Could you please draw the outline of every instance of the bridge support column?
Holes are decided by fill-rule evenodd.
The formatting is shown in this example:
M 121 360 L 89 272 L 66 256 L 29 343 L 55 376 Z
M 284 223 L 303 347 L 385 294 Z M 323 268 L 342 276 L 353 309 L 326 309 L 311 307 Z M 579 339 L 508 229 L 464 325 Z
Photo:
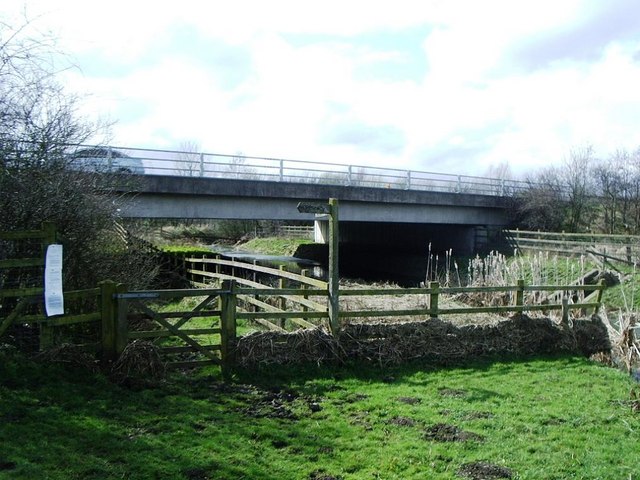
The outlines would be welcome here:
M 322 216 L 314 220 L 314 243 L 328 244 L 330 239 L 329 230 L 329 220 L 326 216 Z

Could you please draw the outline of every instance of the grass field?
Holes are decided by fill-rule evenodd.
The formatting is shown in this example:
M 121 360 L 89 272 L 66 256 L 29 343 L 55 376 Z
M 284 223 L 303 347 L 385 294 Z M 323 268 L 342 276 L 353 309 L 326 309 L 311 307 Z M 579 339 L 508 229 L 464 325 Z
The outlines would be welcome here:
M 116 386 L 100 374 L 33 362 L 6 348 L 0 351 L 0 479 L 409 479 L 502 478 L 527 479 L 639 479 L 640 405 L 631 392 L 639 390 L 625 374 L 581 358 L 561 357 L 480 363 L 464 368 L 433 369 L 426 365 L 411 365 L 383 370 L 358 367 L 287 369 L 238 374 L 231 385 L 220 384 L 216 369 L 173 374 L 166 381 L 145 386 Z

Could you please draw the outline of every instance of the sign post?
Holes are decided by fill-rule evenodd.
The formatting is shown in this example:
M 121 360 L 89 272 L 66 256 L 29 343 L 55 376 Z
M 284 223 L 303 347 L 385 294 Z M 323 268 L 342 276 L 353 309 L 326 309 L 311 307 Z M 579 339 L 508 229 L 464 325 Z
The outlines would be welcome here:
M 45 264 L 44 292 L 45 302 L 45 309 L 48 316 L 60 315 L 64 314 L 64 304 L 62 280 L 63 246 L 59 244 L 52 244 L 47 246 Z
M 331 331 L 334 335 L 339 333 L 340 329 L 339 308 L 339 205 L 338 199 L 330 198 L 328 204 L 318 204 L 302 202 L 298 204 L 297 208 L 300 213 L 313 213 L 317 215 L 328 215 L 329 219 L 329 234 L 328 283 L 328 311 L 330 327 Z

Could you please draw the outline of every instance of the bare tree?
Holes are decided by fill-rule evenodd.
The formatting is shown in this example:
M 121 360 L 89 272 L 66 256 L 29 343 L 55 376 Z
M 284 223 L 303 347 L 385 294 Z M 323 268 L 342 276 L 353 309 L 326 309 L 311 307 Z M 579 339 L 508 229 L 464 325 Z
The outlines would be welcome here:
M 175 154 L 176 158 L 175 162 L 177 174 L 181 176 L 201 176 L 201 150 L 200 145 L 197 141 L 191 140 L 187 140 L 181 142 L 178 148 L 179 152 Z
M 593 170 L 595 163 L 593 147 L 587 146 L 571 150 L 569 157 L 565 159 L 559 173 L 566 189 L 567 209 L 567 216 L 566 220 L 568 232 L 577 232 L 588 224 L 594 217 L 596 198 L 596 186 L 594 181 Z
M 22 26 L 14 27 L 0 20 L 0 212 L 0 230 L 38 229 L 44 220 L 56 223 L 60 241 L 65 245 L 65 287 L 95 285 L 96 281 L 109 277 L 135 283 L 141 268 L 140 262 L 123 257 L 128 253 L 118 246 L 117 239 L 110 234 L 118 212 L 118 206 L 109 195 L 111 178 L 107 175 L 70 168 L 69 145 L 81 143 L 103 130 L 104 126 L 81 119 L 77 114 L 78 98 L 67 94 L 56 79 L 57 72 L 51 63 L 53 40 L 33 32 L 27 19 Z
M 632 225 L 634 217 L 632 213 L 633 203 L 636 189 L 635 185 L 638 181 L 637 169 L 633 162 L 633 158 L 626 150 L 618 150 L 606 161 L 595 166 L 594 175 L 602 208 L 603 225 L 606 232 L 612 234 L 636 229 L 638 224 Z
M 506 181 L 513 180 L 513 175 L 509 161 L 503 161 L 496 165 L 490 165 L 483 176 L 488 178 L 492 189 L 495 194 L 502 195 L 506 195 L 510 193 L 505 186 Z
M 530 230 L 558 231 L 563 228 L 566 212 L 566 204 L 563 194 L 564 189 L 556 167 L 551 167 L 541 171 L 527 179 L 529 187 L 519 192 L 514 199 L 515 206 L 512 210 L 515 216 L 514 221 L 523 227 Z

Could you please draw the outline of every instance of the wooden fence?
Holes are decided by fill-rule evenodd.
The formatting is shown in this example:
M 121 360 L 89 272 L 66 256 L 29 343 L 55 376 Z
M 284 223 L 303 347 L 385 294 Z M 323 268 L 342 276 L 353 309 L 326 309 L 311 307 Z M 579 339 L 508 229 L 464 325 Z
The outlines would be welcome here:
M 588 255 L 589 253 L 607 257 L 627 263 L 637 262 L 640 255 L 640 236 L 624 235 L 612 235 L 585 233 L 558 233 L 534 231 L 512 230 L 504 230 L 505 235 L 512 247 L 522 251 L 545 251 L 559 255 L 570 256 Z
M 257 230 L 258 236 L 271 236 L 275 235 L 290 238 L 314 239 L 314 225 L 279 225 L 270 228 L 260 229 Z
M 486 313 L 519 313 L 537 311 L 560 311 L 563 319 L 567 319 L 571 310 L 594 311 L 600 307 L 604 284 L 590 285 L 526 285 L 525 280 L 519 280 L 516 285 L 495 287 L 441 287 L 439 282 L 430 282 L 429 286 L 421 288 L 351 289 L 339 289 L 339 296 L 381 296 L 385 297 L 419 295 L 428 298 L 428 305 L 423 308 L 402 310 L 370 310 L 352 311 L 340 310 L 339 318 L 414 316 L 420 318 L 435 318 L 444 315 Z M 283 326 L 272 323 L 270 319 L 285 318 L 302 321 L 296 322 L 298 326 L 307 327 L 310 321 L 327 319 L 327 306 L 308 297 L 327 296 L 327 282 L 308 277 L 304 270 L 302 275 L 245 262 L 215 258 L 184 258 L 188 265 L 185 269 L 196 286 L 206 286 L 221 280 L 233 280 L 242 286 L 236 292 L 239 296 L 239 304 L 253 305 L 260 308 L 251 311 L 240 309 L 236 317 L 254 320 L 272 330 L 282 330 Z M 506 294 L 513 298 L 513 304 L 476 307 L 441 308 L 440 297 L 461 294 Z M 277 288 L 266 286 L 256 281 L 257 273 L 268 274 L 279 281 Z M 259 296 L 276 296 L 283 301 L 281 308 L 253 299 Z M 539 293 L 548 292 L 543 303 L 536 304 L 526 301 L 527 294 Z M 297 283 L 298 289 L 288 288 L 287 282 Z M 304 307 L 295 312 L 290 308 L 295 305 Z M 530 295 L 531 298 L 542 298 L 542 295 Z M 246 279 L 252 275 L 252 280 Z
M 106 281 L 95 288 L 64 293 L 65 315 L 46 317 L 41 308 L 35 312 L 29 307 L 42 304 L 43 288 L 0 289 L 0 301 L 11 297 L 17 300 L 18 306 L 0 320 L 0 336 L 12 325 L 39 325 L 40 349 L 46 349 L 61 342 L 75 343 L 73 336 L 77 331 L 91 329 L 90 340 L 79 344 L 82 349 L 97 352 L 104 361 L 111 362 L 117 360 L 131 342 L 144 339 L 155 343 L 167 364 L 179 367 L 220 364 L 225 375 L 233 365 L 238 320 L 249 321 L 271 330 L 282 331 L 288 328 L 313 327 L 328 320 L 327 283 L 311 277 L 304 271 L 299 274 L 255 264 L 220 258 L 202 258 L 188 257 L 180 260 L 195 288 L 182 289 L 130 291 L 125 286 Z M 561 311 L 563 319 L 567 320 L 571 310 L 598 310 L 604 285 L 527 285 L 521 280 L 516 285 L 497 287 L 443 287 L 436 281 L 423 288 L 339 289 L 339 296 L 392 296 L 419 295 L 429 300 L 421 309 L 340 310 L 339 319 L 343 321 L 353 318 L 409 316 L 426 320 L 452 314 L 495 313 L 519 313 L 533 311 Z M 442 295 L 468 294 L 504 294 L 513 299 L 508 305 L 443 308 Z M 543 304 L 532 303 L 532 292 L 560 292 L 561 301 Z M 29 264 L 41 265 L 42 259 L 26 259 L 22 262 L 4 258 L 0 267 L 16 267 Z M 41 232 L 31 232 L 32 236 L 43 239 L 49 238 Z M 579 301 L 571 303 L 567 297 L 576 294 Z

